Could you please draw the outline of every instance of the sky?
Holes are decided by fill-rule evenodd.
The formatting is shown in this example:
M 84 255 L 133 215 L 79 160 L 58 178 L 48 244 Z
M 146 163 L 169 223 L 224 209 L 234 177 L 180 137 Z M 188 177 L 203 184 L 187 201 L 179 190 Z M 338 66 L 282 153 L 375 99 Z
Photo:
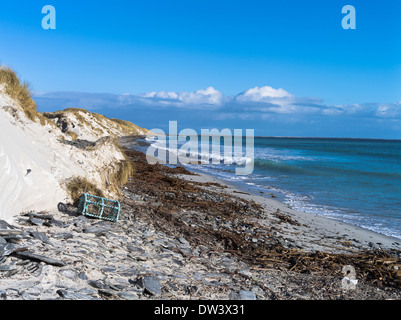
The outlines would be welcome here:
M 397 0 L 316 0 L 246 1 L 204 0 L 112 1 L 16 0 L 3 3 L 0 13 L 0 63 L 16 70 L 21 78 L 30 82 L 38 108 L 41 112 L 59 110 L 69 107 L 80 107 L 112 117 L 128 120 L 148 129 L 159 128 L 167 130 L 169 121 L 178 121 L 178 129 L 191 128 L 199 131 L 203 128 L 253 129 L 258 136 L 304 136 L 401 139 L 401 2 Z M 44 5 L 52 5 L 56 11 L 56 29 L 43 29 L 42 23 L 48 12 L 41 13 Z M 352 5 L 355 9 L 356 29 L 344 29 L 341 22 L 348 12 L 342 14 L 342 7 Z

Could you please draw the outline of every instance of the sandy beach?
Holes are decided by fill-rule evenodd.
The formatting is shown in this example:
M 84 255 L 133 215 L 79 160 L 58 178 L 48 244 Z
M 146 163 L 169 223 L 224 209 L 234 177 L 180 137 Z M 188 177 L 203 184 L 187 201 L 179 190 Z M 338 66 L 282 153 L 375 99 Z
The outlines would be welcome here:
M 14 134 L 0 143 L 3 189 L 0 199 L 0 297 L 4 300 L 270 300 L 401 299 L 400 248 L 399 240 L 337 221 L 293 210 L 273 198 L 271 194 L 255 194 L 209 175 L 194 173 L 183 168 L 149 164 L 143 152 L 119 147 L 108 136 L 123 136 L 127 130 L 144 134 L 145 130 L 122 121 L 113 121 L 85 110 L 75 109 L 46 115 L 45 126 L 26 118 L 15 101 L 0 95 L 2 131 Z M 75 175 L 93 182 L 80 191 L 91 192 L 100 188 L 105 194 L 121 203 L 121 214 L 118 222 L 105 221 L 81 215 L 66 187 Z M 120 140 L 126 146 L 141 145 L 143 136 L 132 136 Z M 131 166 L 133 171 L 121 186 L 122 170 Z M 344 272 L 344 267 L 353 269 L 356 275 L 351 279 Z M 350 289 L 343 284 L 350 279 L 358 283 Z
M 299 226 L 288 225 L 280 232 L 290 241 L 295 241 L 305 250 L 313 251 L 317 250 L 331 252 L 338 252 L 340 247 L 338 246 L 341 241 L 345 244 L 350 247 L 358 248 L 363 250 L 377 248 L 401 250 L 401 239 L 389 236 L 334 219 L 309 213 L 294 210 L 287 205 L 275 199 L 274 195 L 268 192 L 258 192 L 249 188 L 201 172 L 197 170 L 194 175 L 178 175 L 179 178 L 203 184 L 221 185 L 225 188 L 218 188 L 227 194 L 242 198 L 248 201 L 253 201 L 261 205 L 264 209 L 265 216 L 259 222 L 267 225 L 274 224 L 277 219 L 275 213 L 279 212 L 297 222 Z M 126 137 L 121 140 L 124 145 L 131 148 L 137 146 L 148 146 L 149 144 L 143 141 L 144 136 L 136 138 Z
M 290 210 L 284 205 L 268 197 L 249 194 L 210 176 L 194 174 L 181 167 L 173 168 L 161 165 L 149 165 L 143 152 L 125 150 L 135 169 L 132 176 L 123 188 L 123 195 L 120 199 L 121 215 L 117 223 L 82 216 L 72 204 L 59 202 L 58 209 L 23 213 L 14 217 L 12 224 L 1 221 L 0 297 L 5 300 L 246 300 L 317 300 L 358 299 L 356 300 L 401 299 L 400 280 L 397 272 L 400 261 L 397 240 L 334 221 Z M 346 266 L 355 268 L 355 287 L 344 287 L 345 275 L 343 271 Z

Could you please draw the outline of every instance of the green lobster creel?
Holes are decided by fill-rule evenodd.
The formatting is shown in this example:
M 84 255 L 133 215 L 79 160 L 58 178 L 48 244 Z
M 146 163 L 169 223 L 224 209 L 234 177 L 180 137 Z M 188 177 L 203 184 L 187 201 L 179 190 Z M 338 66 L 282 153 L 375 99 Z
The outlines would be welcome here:
M 78 212 L 84 215 L 110 221 L 117 222 L 119 217 L 120 209 L 120 203 L 117 201 L 107 199 L 100 197 L 87 194 L 83 194 L 80 198 L 78 208 Z

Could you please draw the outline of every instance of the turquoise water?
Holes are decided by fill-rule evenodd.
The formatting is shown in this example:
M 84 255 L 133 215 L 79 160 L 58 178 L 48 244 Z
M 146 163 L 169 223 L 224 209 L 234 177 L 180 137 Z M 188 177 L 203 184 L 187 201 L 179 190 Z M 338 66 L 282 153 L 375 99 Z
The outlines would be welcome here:
M 401 141 L 395 140 L 334 139 L 316 138 L 289 138 L 255 137 L 255 143 L 254 154 L 255 162 L 253 174 L 246 176 L 236 176 L 234 172 L 237 164 L 224 164 L 224 160 L 218 164 L 188 165 L 190 169 L 198 170 L 258 191 L 273 193 L 281 201 L 295 209 L 336 219 L 401 239 Z

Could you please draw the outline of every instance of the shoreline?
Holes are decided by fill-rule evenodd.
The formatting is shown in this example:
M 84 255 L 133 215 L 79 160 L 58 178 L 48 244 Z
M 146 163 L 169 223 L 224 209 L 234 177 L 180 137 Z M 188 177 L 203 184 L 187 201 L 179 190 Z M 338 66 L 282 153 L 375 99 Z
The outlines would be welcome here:
M 266 209 L 266 212 L 271 212 L 265 217 L 270 220 L 273 213 L 279 210 L 281 214 L 288 215 L 297 222 L 303 225 L 309 226 L 308 230 L 314 233 L 308 237 L 313 241 L 318 237 L 322 239 L 335 239 L 340 236 L 347 239 L 346 241 L 352 242 L 356 247 L 369 250 L 375 248 L 390 249 L 401 250 L 401 239 L 389 236 L 338 220 L 292 209 L 288 205 L 277 200 L 266 196 L 260 195 L 250 188 L 248 189 L 235 183 L 226 181 L 218 178 L 212 175 L 194 171 L 198 176 L 179 175 L 179 177 L 190 181 L 205 183 L 209 182 L 216 183 L 227 186 L 222 192 L 231 193 L 246 200 L 250 200 L 260 204 Z M 308 236 L 304 236 L 305 238 L 303 242 L 305 248 L 312 250 L 320 250 L 325 249 L 324 245 L 312 245 L 307 243 Z M 325 250 L 331 251 L 332 247 Z M 330 246 L 332 241 L 328 241 Z
M 223 191 L 228 193 L 232 193 L 247 200 L 254 201 L 263 205 L 267 212 L 275 212 L 279 209 L 283 214 L 291 216 L 302 224 L 310 226 L 314 233 L 322 239 L 328 237 L 335 239 L 341 236 L 345 238 L 361 249 L 369 250 L 377 248 L 401 250 L 401 239 L 390 236 L 333 218 L 323 217 L 325 216 L 305 212 L 293 209 L 286 204 L 276 199 L 267 197 L 270 192 L 266 192 L 262 195 L 256 191 L 241 184 L 225 180 L 217 177 L 212 174 L 208 174 L 183 166 L 187 170 L 196 174 L 200 178 L 194 178 L 197 176 L 179 175 L 179 177 L 190 181 L 205 183 L 210 182 L 220 184 L 226 187 Z M 140 141 L 146 136 L 140 136 L 136 137 L 122 137 L 126 139 L 127 146 L 149 146 L 150 142 Z M 323 246 L 305 245 L 312 250 Z M 312 242 L 315 237 L 311 237 Z
M 290 212 L 275 201 L 247 194 L 210 176 L 195 174 L 182 167 L 173 168 L 162 165 L 149 165 L 143 152 L 125 149 L 127 160 L 133 163 L 134 171 L 122 190 L 120 218 L 117 222 L 106 221 L 81 215 L 73 205 L 61 203 L 53 211 L 22 213 L 16 217 L 12 226 L 0 220 L 0 298 L 7 300 L 226 300 L 331 300 L 335 299 L 364 300 L 401 299 L 401 262 L 399 252 L 385 249 L 386 242 L 380 247 L 366 247 L 366 243 L 351 241 L 342 233 L 350 229 L 331 229 L 326 220 L 307 218 L 306 214 Z M 343 288 L 344 266 L 353 266 L 356 272 L 357 286 L 352 289 Z

